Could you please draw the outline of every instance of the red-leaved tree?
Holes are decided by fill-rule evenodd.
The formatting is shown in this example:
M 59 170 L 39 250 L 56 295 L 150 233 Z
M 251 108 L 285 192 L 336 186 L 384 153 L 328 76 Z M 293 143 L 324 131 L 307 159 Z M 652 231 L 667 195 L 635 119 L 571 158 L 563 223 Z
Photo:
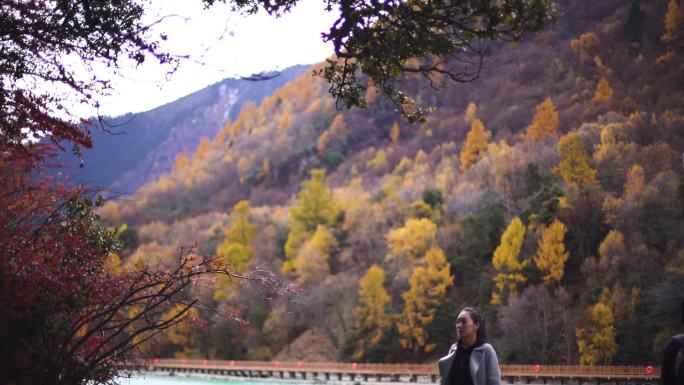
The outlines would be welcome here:
M 171 268 L 141 264 L 122 272 L 109 268 L 110 254 L 120 246 L 115 233 L 101 226 L 95 210 L 101 201 L 91 189 L 71 185 L 42 172 L 58 153 L 70 146 L 74 153 L 92 145 L 87 122 L 71 113 L 70 105 L 81 102 L 97 107 L 93 97 L 109 89 L 108 81 L 94 74 L 93 67 L 103 65 L 115 71 L 124 62 L 135 65 L 151 59 L 174 68 L 175 58 L 158 47 L 165 36 L 152 34 L 151 29 L 156 22 L 144 24 L 142 16 L 148 3 L 138 0 L 95 1 L 91 0 L 6 0 L 0 7 L 0 251 L 0 384 L 66 384 L 107 383 L 136 365 L 136 347 L 187 318 L 190 308 L 204 307 L 192 293 L 193 286 L 212 275 L 224 275 L 253 283 L 268 296 L 296 294 L 294 289 L 268 272 L 256 271 L 239 276 L 214 256 L 197 256 L 192 248 L 179 250 L 177 263 Z
M 0 152 L 0 175 L 4 183 L 0 185 L 0 287 L 0 354 L 0 383 L 15 384 L 62 384 L 109 383 L 116 377 L 138 365 L 136 347 L 186 318 L 190 308 L 205 307 L 192 293 L 192 288 L 213 275 L 224 275 L 253 283 L 265 296 L 294 295 L 297 290 L 268 272 L 255 271 L 242 275 L 236 274 L 216 256 L 198 256 L 192 248 L 179 250 L 177 262 L 171 269 L 142 263 L 131 269 L 120 272 L 108 267 L 110 253 L 118 248 L 118 242 L 115 232 L 102 227 L 94 210 L 101 202 L 83 187 L 69 187 L 40 172 L 45 157 L 50 155 L 50 145 L 32 144 L 25 147 L 35 156 L 20 156 L 8 151 Z M 225 314 L 239 322 L 243 322 L 232 315 Z

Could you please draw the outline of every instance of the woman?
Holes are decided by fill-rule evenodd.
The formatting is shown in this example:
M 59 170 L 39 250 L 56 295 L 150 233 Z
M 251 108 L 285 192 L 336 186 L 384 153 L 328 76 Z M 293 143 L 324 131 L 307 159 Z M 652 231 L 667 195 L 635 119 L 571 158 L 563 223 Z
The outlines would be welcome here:
M 492 346 L 484 341 L 486 335 L 484 318 L 473 308 L 467 307 L 460 312 L 456 322 L 458 342 L 451 346 L 448 355 L 440 359 L 438 365 L 440 376 L 440 385 L 501 385 L 501 377 L 497 356 Z

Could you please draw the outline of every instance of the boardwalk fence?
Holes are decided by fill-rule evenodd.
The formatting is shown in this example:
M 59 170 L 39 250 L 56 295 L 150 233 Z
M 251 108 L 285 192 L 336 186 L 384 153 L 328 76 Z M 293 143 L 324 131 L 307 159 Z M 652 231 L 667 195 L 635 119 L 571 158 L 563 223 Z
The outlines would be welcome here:
M 258 361 L 193 360 L 187 359 L 153 359 L 147 370 L 166 372 L 171 374 L 182 373 L 200 373 L 242 377 L 288 379 L 313 380 L 317 382 L 333 380 L 343 381 L 348 380 L 354 382 L 409 382 L 434 383 L 438 382 L 437 364 L 382 364 Z M 659 368 L 650 365 L 638 366 L 584 366 L 532 364 L 528 365 L 501 365 L 503 383 L 575 383 L 580 385 L 584 383 L 608 383 L 657 384 L 660 375 Z

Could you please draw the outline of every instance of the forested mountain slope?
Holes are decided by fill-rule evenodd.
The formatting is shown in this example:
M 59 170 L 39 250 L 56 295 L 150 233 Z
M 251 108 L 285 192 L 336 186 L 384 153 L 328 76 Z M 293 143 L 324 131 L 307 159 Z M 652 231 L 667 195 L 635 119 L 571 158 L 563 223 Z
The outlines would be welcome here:
M 65 171 L 73 175 L 75 180 L 111 190 L 117 194 L 127 194 L 135 191 L 144 184 L 170 171 L 175 158 L 180 152 L 194 152 L 202 137 L 213 138 L 227 120 L 235 119 L 245 102 L 257 102 L 300 74 L 308 67 L 296 66 L 284 70 L 277 76 L 269 80 L 255 81 L 228 78 L 178 100 L 145 112 L 114 117 L 104 117 L 102 121 L 95 124 L 91 131 L 95 147 L 83 151 L 83 168 L 68 167 Z M 80 164 L 80 160 L 68 155 L 65 160 L 66 165 Z
M 178 245 L 198 243 L 200 253 L 218 253 L 240 270 L 258 266 L 282 272 L 303 287 L 301 302 L 293 305 L 266 301 L 251 290 L 228 282 L 211 282 L 196 290 L 219 309 L 232 309 L 251 323 L 245 331 L 213 312 L 198 315 L 209 323 L 208 331 L 188 328 L 150 348 L 153 354 L 261 359 L 298 357 L 289 344 L 315 334 L 327 337 L 338 359 L 378 362 L 431 360 L 444 353 L 455 337 L 454 318 L 459 307 L 475 304 L 485 312 L 491 337 L 504 363 L 640 364 L 656 360 L 665 337 L 677 329 L 677 298 L 684 293 L 684 189 L 681 153 L 684 149 L 684 37 L 681 25 L 667 23 L 668 1 L 560 1 L 561 18 L 553 27 L 515 45 L 491 45 L 479 81 L 434 89 L 423 77 L 406 77 L 403 86 L 421 102 L 438 108 L 423 125 L 407 125 L 373 89 L 367 90 L 369 109 L 337 111 L 323 80 L 305 73 L 256 105 L 250 103 L 210 141 L 204 141 L 192 155 L 177 157 L 172 171 L 141 188 L 131 199 L 109 202 L 101 212 L 112 224 L 121 225 L 126 247 L 120 258 L 132 264 L 138 255 L 170 262 Z

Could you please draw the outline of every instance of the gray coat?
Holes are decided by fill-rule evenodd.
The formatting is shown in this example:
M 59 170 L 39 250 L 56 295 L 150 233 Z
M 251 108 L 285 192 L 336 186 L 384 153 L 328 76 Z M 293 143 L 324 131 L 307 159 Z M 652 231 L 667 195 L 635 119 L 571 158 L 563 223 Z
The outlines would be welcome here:
M 496 353 L 490 344 L 486 343 L 474 348 L 470 357 L 470 373 L 474 385 L 501 385 L 501 376 Z M 451 346 L 448 354 L 439 360 L 438 365 L 440 377 L 440 385 L 450 385 L 448 376 L 457 351 L 457 343 Z

